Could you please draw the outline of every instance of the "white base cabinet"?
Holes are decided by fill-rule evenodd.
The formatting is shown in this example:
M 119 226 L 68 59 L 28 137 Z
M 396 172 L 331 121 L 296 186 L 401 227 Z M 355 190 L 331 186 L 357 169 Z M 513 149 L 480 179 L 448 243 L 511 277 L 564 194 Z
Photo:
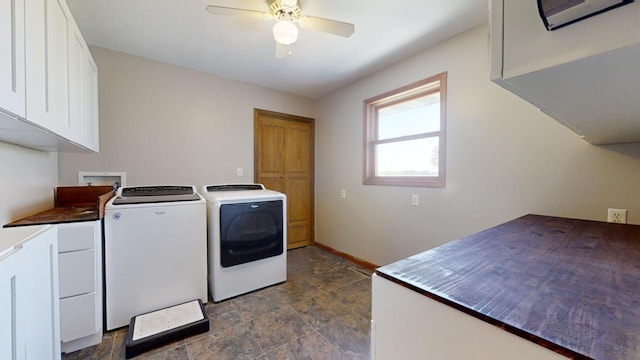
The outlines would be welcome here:
M 15 250 L 13 250 L 4 258 L 0 257 L 0 359 L 23 359 L 25 347 L 21 341 L 24 341 L 24 326 L 18 326 L 18 299 L 16 289 L 16 283 L 23 280 L 18 273 L 14 254 Z
M 67 353 L 98 344 L 102 341 L 103 330 L 102 281 L 102 265 L 101 220 L 96 221 L 58 224 L 59 232 L 58 242 L 60 280 L 59 285 L 61 346 L 62 352 Z
M 9 229 L 3 229 L 0 233 L 0 244 L 21 237 L 7 253 L 0 257 L 0 358 L 24 360 L 60 359 L 59 304 L 58 283 L 57 228 L 53 226 L 41 226 Z
M 567 358 L 554 352 L 432 299 L 374 274 L 372 280 L 371 360 L 410 359 L 427 359 L 450 360 L 466 359 L 483 360 L 562 360 Z

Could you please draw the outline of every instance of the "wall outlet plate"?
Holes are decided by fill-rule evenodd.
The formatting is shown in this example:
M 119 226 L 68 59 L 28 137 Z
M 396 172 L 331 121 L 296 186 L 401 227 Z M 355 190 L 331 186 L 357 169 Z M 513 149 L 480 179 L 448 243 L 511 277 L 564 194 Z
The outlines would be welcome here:
M 621 209 L 609 208 L 607 214 L 607 221 L 613 223 L 617 223 L 626 224 L 627 222 L 627 210 L 625 209 Z

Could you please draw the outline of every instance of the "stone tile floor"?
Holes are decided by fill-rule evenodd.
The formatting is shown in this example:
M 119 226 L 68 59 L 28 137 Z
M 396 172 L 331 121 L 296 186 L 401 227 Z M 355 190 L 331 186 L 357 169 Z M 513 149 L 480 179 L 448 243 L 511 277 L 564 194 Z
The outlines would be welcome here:
M 288 281 L 215 304 L 210 301 L 205 307 L 210 320 L 210 331 L 169 344 L 138 356 L 133 359 L 171 360 L 242 359 L 274 360 L 279 359 L 306 359 L 310 360 L 329 359 L 369 359 L 371 287 L 371 271 L 314 246 L 288 251 Z M 63 354 L 63 360 L 89 359 L 102 360 L 125 359 L 124 344 L 127 328 L 105 333 L 102 344 L 68 354 Z

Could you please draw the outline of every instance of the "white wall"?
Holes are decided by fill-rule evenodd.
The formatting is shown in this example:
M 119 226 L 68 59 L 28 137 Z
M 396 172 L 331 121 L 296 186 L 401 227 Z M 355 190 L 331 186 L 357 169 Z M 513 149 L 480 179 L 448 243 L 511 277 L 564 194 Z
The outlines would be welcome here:
M 90 48 L 99 69 L 100 129 L 100 154 L 75 154 L 59 153 L 60 185 L 77 185 L 77 171 L 123 171 L 127 173 L 127 185 L 162 184 L 192 184 L 200 186 L 205 184 L 231 182 L 253 182 L 253 109 L 258 108 L 314 118 L 313 100 L 261 87 L 230 80 L 101 48 Z M 244 177 L 236 176 L 236 167 L 244 167 Z
M 128 184 L 184 183 L 249 182 L 253 181 L 253 108 L 259 108 L 316 118 L 316 240 L 346 253 L 382 265 L 528 213 L 534 213 L 604 221 L 607 207 L 627 208 L 630 223 L 640 224 L 640 145 L 597 147 L 589 144 L 524 101 L 489 81 L 487 30 L 483 25 L 344 88 L 316 101 L 252 85 L 229 80 L 100 48 L 92 48 L 100 73 L 101 154 L 59 154 L 59 180 L 61 185 L 75 185 L 78 171 L 127 171 Z M 431 75 L 448 70 L 447 119 L 447 183 L 444 189 L 372 186 L 362 186 L 362 100 Z M 420 195 L 420 207 L 411 206 L 411 194 Z M 245 168 L 245 176 L 240 178 L 234 173 L 239 165 Z M 347 199 L 340 199 L 340 189 L 347 189 Z
M 58 172 L 58 166 L 57 153 L 50 153 L 27 149 L 10 144 L 0 142 L 0 226 L 32 214 L 52 207 L 54 190 L 57 184 Z
M 628 208 L 630 222 L 640 224 L 640 149 L 638 145 L 596 147 L 582 140 L 575 134 L 519 98 L 489 81 L 488 46 L 488 32 L 486 26 L 481 26 L 320 99 L 316 105 L 316 241 L 357 257 L 382 265 L 529 213 L 597 220 L 605 220 L 607 207 Z M 438 73 L 448 71 L 447 109 L 446 187 L 442 189 L 372 186 L 362 186 L 362 101 L 367 98 Z M 411 206 L 411 194 L 420 195 L 420 207 Z M 340 189 L 347 189 L 347 199 L 340 199 Z

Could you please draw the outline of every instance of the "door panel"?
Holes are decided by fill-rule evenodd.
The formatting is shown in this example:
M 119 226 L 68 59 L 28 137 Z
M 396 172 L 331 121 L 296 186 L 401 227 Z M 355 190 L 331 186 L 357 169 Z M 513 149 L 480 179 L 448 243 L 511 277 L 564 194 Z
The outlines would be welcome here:
M 309 189 L 309 178 L 293 178 L 289 177 L 287 185 L 287 194 L 289 206 L 288 207 L 288 218 L 290 222 L 309 220 L 310 208 L 309 209 L 310 204 L 307 200 L 311 195 Z
M 262 123 L 255 129 L 260 135 L 257 140 L 257 149 L 261 150 L 256 152 L 257 175 L 261 180 L 259 182 L 264 184 L 266 188 L 284 193 L 284 178 L 283 174 L 284 170 L 284 131 L 283 127 L 268 123 Z
M 310 189 L 309 178 L 294 178 L 288 177 L 288 191 L 287 195 L 289 200 L 288 204 L 288 243 L 292 248 L 295 247 L 305 246 L 310 244 L 311 225 L 311 220 L 309 214 L 311 214 L 310 203 L 305 200 L 311 197 Z
M 288 227 L 288 248 L 294 248 L 308 246 L 311 242 L 309 227 L 308 223 L 291 224 L 291 222 Z
M 263 176 L 260 181 L 256 180 L 256 182 L 261 183 L 268 189 L 276 191 L 283 193 L 285 193 L 283 178 L 277 177 L 269 177 Z
M 256 175 L 254 181 L 264 184 L 267 188 L 281 192 L 287 195 L 288 249 L 310 245 L 313 241 L 313 119 L 256 109 L 254 113 Z
M 310 131 L 307 127 L 306 129 L 289 128 L 287 131 L 287 154 L 286 152 L 287 160 L 287 172 L 290 174 L 300 174 L 303 176 L 309 176 L 310 166 Z
M 281 174 L 284 169 L 284 129 L 282 126 L 267 124 L 261 124 L 260 127 L 261 141 L 259 156 L 260 173 L 265 174 Z

